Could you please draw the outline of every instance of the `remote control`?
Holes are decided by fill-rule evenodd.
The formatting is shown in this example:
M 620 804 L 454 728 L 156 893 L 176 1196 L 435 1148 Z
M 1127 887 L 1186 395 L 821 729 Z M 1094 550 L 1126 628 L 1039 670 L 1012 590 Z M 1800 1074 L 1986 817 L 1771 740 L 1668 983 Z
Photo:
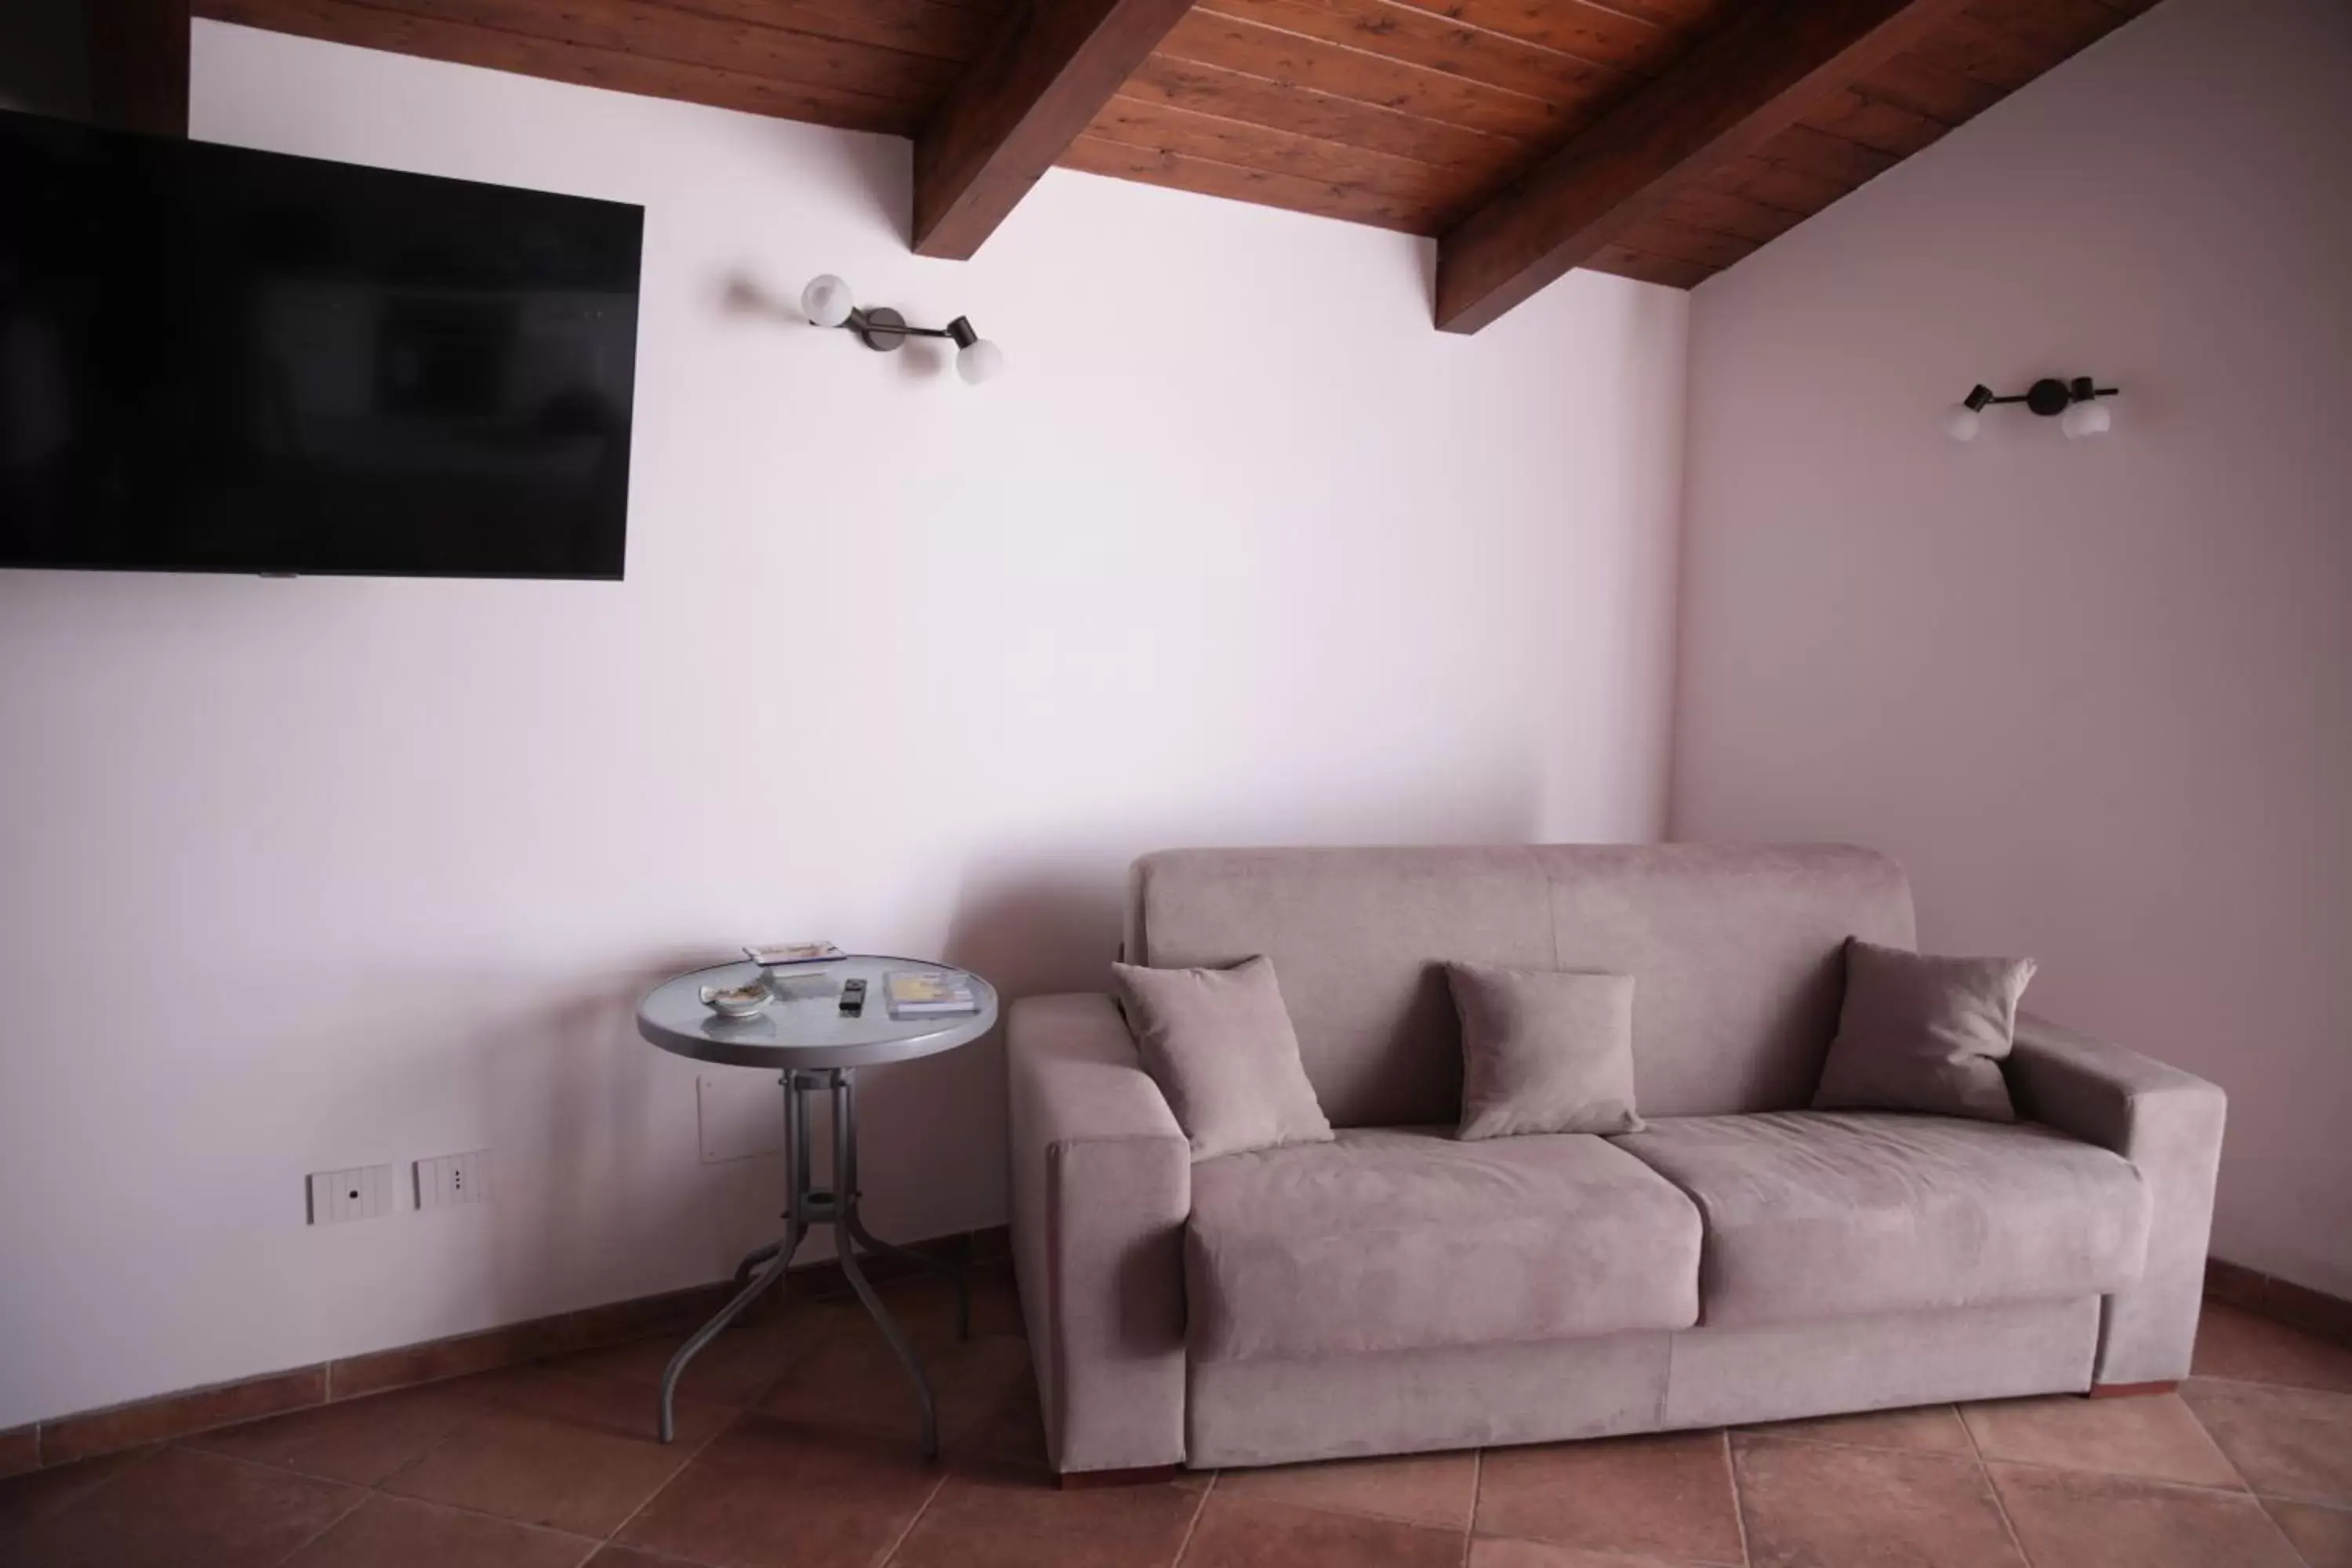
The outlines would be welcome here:
M 840 1014 L 848 1016 L 861 1016 L 865 1004 L 867 984 L 863 978 L 847 980 L 843 986 L 839 1005 Z

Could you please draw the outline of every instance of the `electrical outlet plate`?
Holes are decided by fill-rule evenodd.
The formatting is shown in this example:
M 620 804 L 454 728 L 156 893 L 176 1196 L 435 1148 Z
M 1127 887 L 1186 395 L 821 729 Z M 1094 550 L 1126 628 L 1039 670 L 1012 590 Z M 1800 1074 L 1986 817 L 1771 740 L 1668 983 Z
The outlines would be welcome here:
M 310 1174 L 309 1179 L 309 1224 L 320 1225 L 384 1216 L 393 1211 L 394 1168 L 390 1163 Z
M 700 1163 L 707 1164 L 728 1163 L 781 1151 L 782 1141 L 782 1117 L 778 1089 L 772 1081 L 732 1070 L 720 1073 L 697 1075 L 697 1090 L 700 1141 Z
M 416 1206 L 421 1210 L 489 1202 L 491 1190 L 489 1152 L 486 1150 L 416 1161 L 414 1166 Z

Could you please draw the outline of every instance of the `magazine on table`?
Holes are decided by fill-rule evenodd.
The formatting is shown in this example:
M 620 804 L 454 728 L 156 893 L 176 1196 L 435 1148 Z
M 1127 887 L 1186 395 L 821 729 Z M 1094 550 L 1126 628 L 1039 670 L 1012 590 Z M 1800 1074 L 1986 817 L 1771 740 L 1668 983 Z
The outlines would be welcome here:
M 741 950 L 750 960 L 765 967 L 777 968 L 818 964 L 837 961 L 849 955 L 831 942 L 802 942 L 762 945 L 746 945 Z
M 885 977 L 889 1013 L 895 1019 L 976 1014 L 980 1007 L 978 993 L 970 977 L 960 973 L 929 971 L 892 971 Z

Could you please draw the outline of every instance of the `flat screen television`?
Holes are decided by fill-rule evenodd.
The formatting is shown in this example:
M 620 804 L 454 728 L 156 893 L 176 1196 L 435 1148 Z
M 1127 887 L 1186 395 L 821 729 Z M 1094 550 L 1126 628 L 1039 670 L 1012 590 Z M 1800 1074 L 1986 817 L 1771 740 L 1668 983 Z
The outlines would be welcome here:
M 121 132 L 0 111 L 0 567 L 619 579 L 624 564 L 643 209 L 626 205 Z

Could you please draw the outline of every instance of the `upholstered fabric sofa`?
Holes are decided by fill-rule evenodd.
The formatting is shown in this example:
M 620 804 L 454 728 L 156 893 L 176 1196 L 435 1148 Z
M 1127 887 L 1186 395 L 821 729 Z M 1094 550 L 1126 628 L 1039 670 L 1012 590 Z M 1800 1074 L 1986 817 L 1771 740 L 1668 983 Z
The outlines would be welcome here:
M 1914 905 L 1902 870 L 1882 855 L 1839 847 L 1742 848 L 1676 846 L 1165 852 L 1134 867 L 1127 940 L 1129 961 L 1169 969 L 1272 958 L 1310 1080 L 1338 1138 L 1195 1162 L 1110 995 L 1051 995 L 1017 1002 L 1007 1027 L 1015 1260 L 1055 1466 L 1062 1473 L 1241 1466 L 1749 1422 L 1933 1402 L 2172 1382 L 2189 1371 L 2225 1106 L 2221 1090 L 2188 1074 L 2025 1015 L 2004 1069 L 2021 1122 L 1807 1110 L 1839 1016 L 1845 938 L 1913 946 Z M 1442 960 L 1633 974 L 1639 1133 L 1456 1140 L 1462 1063 Z

